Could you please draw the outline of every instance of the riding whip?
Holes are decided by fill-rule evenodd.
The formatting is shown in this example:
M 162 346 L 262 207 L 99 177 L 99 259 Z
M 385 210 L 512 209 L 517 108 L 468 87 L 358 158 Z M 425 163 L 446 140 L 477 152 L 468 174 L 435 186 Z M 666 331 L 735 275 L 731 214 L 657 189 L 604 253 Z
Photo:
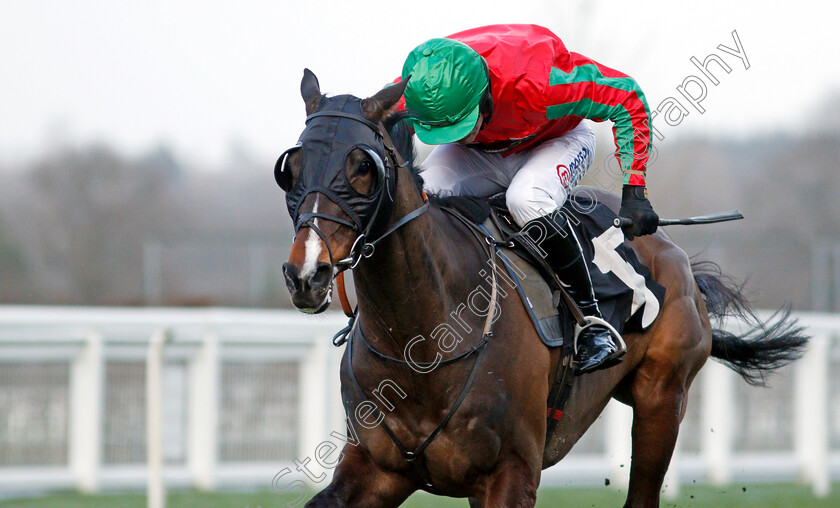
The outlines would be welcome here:
M 743 214 L 738 210 L 732 210 L 730 211 L 717 213 L 708 215 L 677 219 L 659 219 L 658 226 L 683 225 L 708 224 L 743 219 Z M 633 224 L 632 219 L 624 217 L 616 217 L 613 222 L 614 226 L 619 228 Z

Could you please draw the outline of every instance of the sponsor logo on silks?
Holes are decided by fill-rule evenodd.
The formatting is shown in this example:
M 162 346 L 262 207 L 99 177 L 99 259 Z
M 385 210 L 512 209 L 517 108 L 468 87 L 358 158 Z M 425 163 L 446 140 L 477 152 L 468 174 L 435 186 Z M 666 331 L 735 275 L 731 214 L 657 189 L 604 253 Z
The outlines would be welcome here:
M 588 148 L 584 146 L 574 159 L 569 166 L 563 164 L 559 164 L 556 169 L 562 185 L 567 188 L 573 181 L 575 182 L 580 179 L 581 173 L 581 169 L 591 154 L 591 152 Z
M 568 187 L 570 180 L 570 173 L 569 168 L 565 165 L 561 164 L 557 166 L 557 173 L 561 183 L 563 187 Z

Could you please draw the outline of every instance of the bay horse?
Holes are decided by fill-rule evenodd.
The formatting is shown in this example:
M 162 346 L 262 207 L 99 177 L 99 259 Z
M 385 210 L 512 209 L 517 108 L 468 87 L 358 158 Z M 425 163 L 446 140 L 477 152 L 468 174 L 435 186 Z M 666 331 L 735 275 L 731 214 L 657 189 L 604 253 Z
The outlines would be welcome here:
M 308 122 L 297 146 L 280 157 L 275 170 L 296 228 L 296 237 L 283 270 L 293 304 L 302 312 L 319 313 L 330 305 L 335 274 L 352 266 L 358 302 L 355 331 L 362 339 L 348 342 L 341 364 L 341 395 L 348 418 L 348 441 L 330 484 L 307 503 L 309 507 L 393 507 L 420 489 L 444 496 L 468 498 L 471 507 L 533 507 L 542 470 L 562 460 L 612 398 L 633 407 L 632 452 L 626 507 L 658 507 L 660 490 L 686 409 L 688 388 L 710 354 L 721 360 L 753 384 L 762 384 L 764 373 L 799 358 L 808 340 L 786 312 L 774 323 L 758 322 L 752 333 L 737 335 L 713 328 L 710 319 L 734 314 L 754 318 L 739 288 L 717 272 L 701 269 L 662 231 L 626 242 L 666 290 L 659 316 L 645 332 L 625 334 L 628 350 L 621 364 L 576 378 L 558 429 L 546 443 L 546 400 L 560 360 L 560 348 L 548 348 L 541 342 L 518 295 L 507 292 L 487 276 L 488 248 L 466 225 L 442 209 L 437 199 L 427 200 L 413 158 L 412 132 L 393 110 L 406 84 L 397 82 L 364 100 L 348 95 L 322 96 L 316 76 L 307 69 L 300 85 Z M 465 304 L 492 281 L 493 292 L 485 291 L 486 313 L 465 311 Z M 597 199 L 617 211 L 618 197 L 597 190 Z

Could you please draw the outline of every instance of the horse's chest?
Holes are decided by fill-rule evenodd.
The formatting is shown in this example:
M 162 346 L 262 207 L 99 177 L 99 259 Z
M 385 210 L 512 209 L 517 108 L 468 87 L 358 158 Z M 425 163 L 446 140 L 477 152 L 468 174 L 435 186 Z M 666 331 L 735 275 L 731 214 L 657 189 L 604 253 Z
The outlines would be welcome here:
M 434 437 L 423 450 L 421 462 L 436 483 L 464 485 L 470 479 L 493 468 L 497 462 L 502 445 L 503 437 L 495 411 L 474 411 L 469 408 L 461 408 Z M 373 458 L 381 467 L 392 470 L 410 472 L 417 468 L 407 461 L 392 438 L 382 428 L 368 435 L 365 443 Z M 423 419 L 419 422 L 406 417 L 391 416 L 383 420 L 407 451 L 414 452 L 436 429 L 441 420 Z

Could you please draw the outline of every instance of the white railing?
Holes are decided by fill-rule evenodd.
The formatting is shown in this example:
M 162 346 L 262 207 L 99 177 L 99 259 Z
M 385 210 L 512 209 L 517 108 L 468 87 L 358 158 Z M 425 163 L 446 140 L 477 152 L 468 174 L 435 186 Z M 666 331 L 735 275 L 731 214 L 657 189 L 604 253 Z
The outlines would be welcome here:
M 145 486 L 148 478 L 162 473 L 150 468 L 147 459 L 165 463 L 166 484 L 211 489 L 218 486 L 269 485 L 273 476 L 334 431 L 343 429 L 336 366 L 341 353 L 332 349 L 330 337 L 346 323 L 342 316 L 308 317 L 296 312 L 213 309 L 125 309 L 0 307 L 0 492 L 31 489 L 76 488 L 90 493 L 103 488 Z M 60 443 L 30 460 L 32 450 L 55 441 Z M 248 402 L 254 387 L 262 390 L 266 397 Z M 143 425 L 142 419 L 162 421 L 163 426 Z M 277 445 L 274 434 L 281 435 L 287 444 Z M 57 418 L 64 421 L 56 425 L 44 424 Z M 154 337 L 167 337 L 155 346 Z M 236 452 L 238 444 L 251 450 Z
M 329 477 L 345 427 L 339 394 L 338 365 L 342 351 L 331 346 L 330 337 L 347 322 L 340 314 L 309 317 L 296 312 L 218 309 L 136 309 L 0 307 L 0 493 L 73 487 L 88 493 L 110 488 L 149 488 L 151 507 L 164 498 L 164 485 L 208 489 L 247 485 L 285 490 L 298 480 L 324 485 Z M 840 478 L 840 316 L 800 314 L 814 338 L 805 358 L 771 378 L 771 389 L 749 388 L 729 369 L 710 361 L 695 380 L 676 453 L 666 480 L 666 494 L 675 494 L 681 483 L 695 481 L 719 484 L 745 480 L 801 480 L 811 484 L 816 495 L 826 495 L 831 481 Z M 631 410 L 613 401 L 567 459 L 543 473 L 543 485 L 602 482 L 608 477 L 612 486 L 625 487 L 629 478 Z

